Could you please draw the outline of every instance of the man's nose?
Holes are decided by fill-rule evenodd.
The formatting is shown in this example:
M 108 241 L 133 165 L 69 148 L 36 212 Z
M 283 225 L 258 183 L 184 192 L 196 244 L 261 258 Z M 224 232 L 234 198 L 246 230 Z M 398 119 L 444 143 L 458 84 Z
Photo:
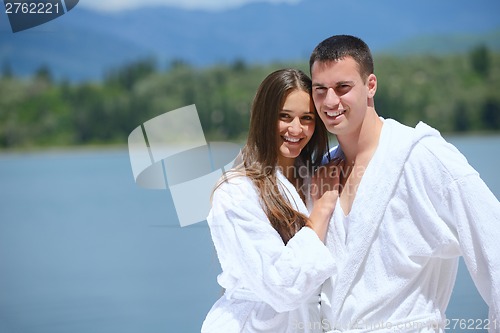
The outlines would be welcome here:
M 333 88 L 329 88 L 327 91 L 326 96 L 324 101 L 324 105 L 328 107 L 334 107 L 338 105 L 340 101 L 340 99 L 339 97 Z

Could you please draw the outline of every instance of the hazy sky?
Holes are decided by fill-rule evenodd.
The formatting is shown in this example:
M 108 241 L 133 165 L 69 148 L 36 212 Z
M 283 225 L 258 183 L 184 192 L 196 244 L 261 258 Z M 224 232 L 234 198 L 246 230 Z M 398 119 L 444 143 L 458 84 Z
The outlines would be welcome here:
M 223 9 L 234 8 L 245 4 L 258 2 L 281 3 L 285 2 L 292 3 L 296 3 L 301 0 L 104 0 L 81 0 L 77 5 L 84 7 L 97 10 L 112 11 L 116 11 L 154 5 L 163 5 L 191 9 L 220 10 Z

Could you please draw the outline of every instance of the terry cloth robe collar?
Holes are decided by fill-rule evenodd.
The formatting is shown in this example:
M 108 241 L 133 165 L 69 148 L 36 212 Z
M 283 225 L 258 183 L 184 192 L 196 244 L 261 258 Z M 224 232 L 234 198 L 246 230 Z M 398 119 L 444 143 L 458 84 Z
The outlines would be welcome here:
M 349 226 L 350 230 L 347 241 L 347 250 L 344 258 L 338 258 L 339 272 L 343 272 L 337 278 L 334 288 L 333 297 L 331 304 L 334 318 L 338 318 L 344 302 L 365 259 L 385 212 L 388 203 L 400 178 L 405 163 L 412 149 L 421 138 L 428 136 L 440 136 L 439 132 L 427 125 L 421 122 L 414 128 L 408 127 L 390 119 L 380 118 L 384 121 L 378 146 L 372 158 L 373 163 L 369 163 L 359 185 L 349 217 L 349 221 L 356 222 Z M 384 161 L 390 155 L 392 160 L 383 163 L 377 161 Z
M 299 173 L 303 179 L 302 188 L 305 189 L 305 202 L 303 201 L 294 185 L 289 181 L 279 169 L 276 170 L 277 179 L 279 182 L 279 186 L 283 196 L 287 198 L 294 208 L 300 212 L 307 215 L 310 213 L 312 206 L 312 200 L 309 191 L 311 181 L 311 177 L 310 172 L 306 169 L 306 165 L 302 162 L 300 158 L 296 158 L 294 166 L 299 169 Z

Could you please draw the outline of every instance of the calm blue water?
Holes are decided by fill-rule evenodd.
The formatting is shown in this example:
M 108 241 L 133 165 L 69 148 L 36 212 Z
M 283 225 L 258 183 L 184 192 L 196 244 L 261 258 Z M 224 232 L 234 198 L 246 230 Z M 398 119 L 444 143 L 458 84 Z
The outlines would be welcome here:
M 168 191 L 148 190 L 137 187 L 134 183 L 126 149 L 114 150 L 0 154 L 0 333 L 139 333 L 198 332 L 208 310 L 222 292 L 215 279 L 220 269 L 206 222 L 183 228 L 179 226 Z M 459 147 L 496 195 L 500 198 L 500 179 L 497 174 L 500 163 L 500 137 L 448 138 Z M 487 308 L 475 290 L 468 274 L 462 264 L 448 313 L 449 318 L 481 319 L 487 317 Z

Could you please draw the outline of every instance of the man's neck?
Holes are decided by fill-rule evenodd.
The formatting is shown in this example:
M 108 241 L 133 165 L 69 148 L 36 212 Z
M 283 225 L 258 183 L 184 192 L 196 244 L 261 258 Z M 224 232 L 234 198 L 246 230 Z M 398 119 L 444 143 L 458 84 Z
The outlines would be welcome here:
M 346 158 L 346 164 L 352 165 L 361 160 L 368 162 L 376 149 L 378 145 L 380 135 L 383 123 L 373 108 L 368 108 L 366 117 L 358 130 L 342 136 L 337 136 L 339 144 Z

